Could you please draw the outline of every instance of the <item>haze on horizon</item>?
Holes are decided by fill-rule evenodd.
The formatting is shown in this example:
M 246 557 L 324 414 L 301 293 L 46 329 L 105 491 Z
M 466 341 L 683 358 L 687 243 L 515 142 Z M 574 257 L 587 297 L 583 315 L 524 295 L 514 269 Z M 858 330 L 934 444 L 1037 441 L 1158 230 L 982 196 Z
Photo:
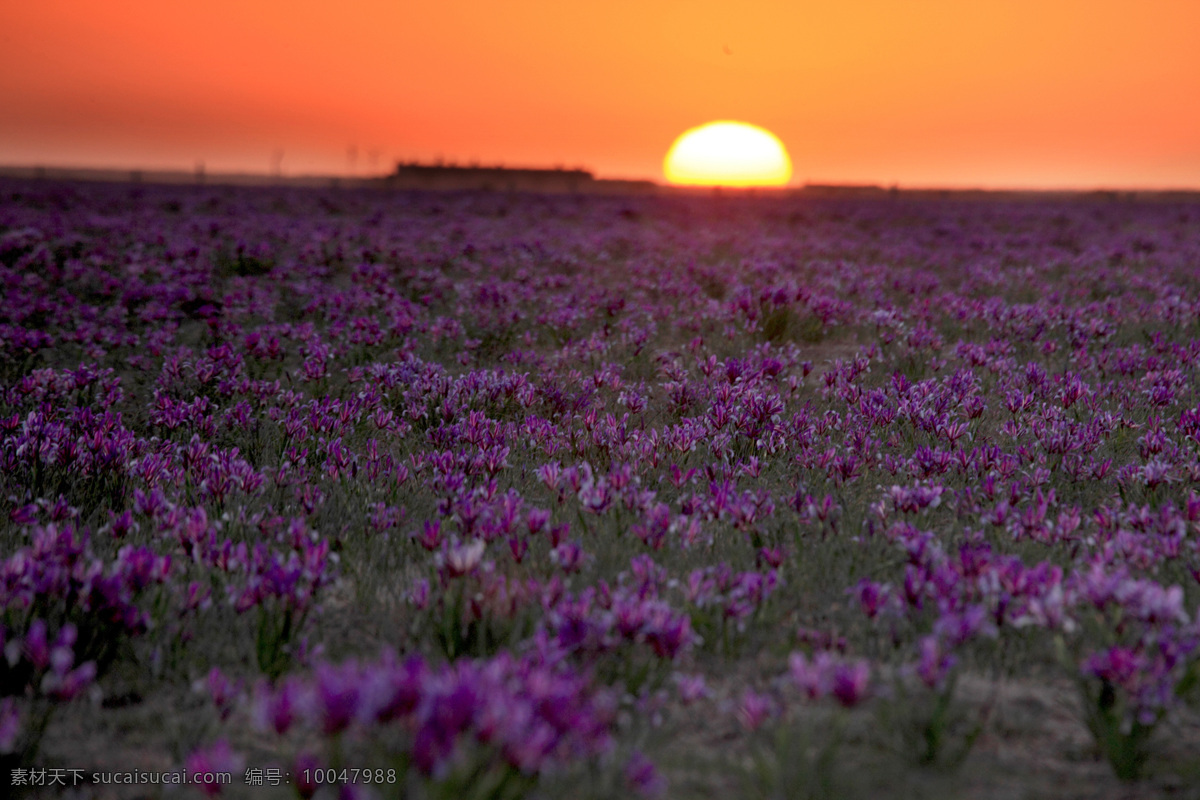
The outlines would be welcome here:
M 582 2 L 453 0 L 436 4 L 351 0 L 336 6 L 315 0 L 215 0 L 187 5 L 136 0 L 41 0 L 0 5 L 0 164 L 186 169 L 267 172 L 278 162 L 283 173 L 385 173 L 399 160 L 447 160 L 519 166 L 584 166 L 602 177 L 661 180 L 664 153 L 681 131 L 717 119 L 743 120 L 770 130 L 784 142 L 794 161 L 793 182 L 1001 188 L 1200 188 L 1200 4 L 1182 0 L 979 0 L 816 2 L 611 0 Z

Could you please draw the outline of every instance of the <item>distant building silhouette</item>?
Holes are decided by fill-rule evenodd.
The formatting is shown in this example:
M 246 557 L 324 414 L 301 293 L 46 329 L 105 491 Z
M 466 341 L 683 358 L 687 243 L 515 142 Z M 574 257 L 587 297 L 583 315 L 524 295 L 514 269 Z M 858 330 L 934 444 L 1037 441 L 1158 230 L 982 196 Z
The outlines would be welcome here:
M 278 148 L 272 153 L 270 173 L 210 173 L 203 161 L 198 161 L 192 170 L 151 170 L 0 165 L 0 178 L 136 182 L 168 184 L 249 185 L 275 185 L 413 190 L 464 190 L 509 191 L 554 194 L 653 194 L 667 190 L 650 180 L 599 179 L 586 169 L 528 169 L 472 165 L 400 163 L 394 172 L 383 176 L 283 175 L 282 166 L 283 150 Z
M 592 173 L 583 169 L 562 169 L 511 168 L 500 166 L 457 165 L 438 163 L 430 164 L 400 162 L 387 181 L 400 188 L 432 189 L 437 190 L 478 189 L 500 191 L 562 192 L 573 193 L 587 191 L 596 179 Z

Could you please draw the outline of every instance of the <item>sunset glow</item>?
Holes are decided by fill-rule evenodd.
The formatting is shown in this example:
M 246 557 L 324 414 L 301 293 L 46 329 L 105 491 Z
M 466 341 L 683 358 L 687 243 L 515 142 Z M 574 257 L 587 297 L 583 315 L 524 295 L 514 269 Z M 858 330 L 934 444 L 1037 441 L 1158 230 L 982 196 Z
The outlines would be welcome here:
M 787 185 L 792 175 L 792 164 L 785 147 L 775 135 L 760 127 L 738 121 L 714 121 L 686 131 L 677 138 L 664 159 L 664 175 L 669 183 L 680 185 L 747 187 Z
M 43 0 L 0 5 L 0 164 L 195 169 L 259 172 L 365 174 L 388 171 L 399 161 L 583 167 L 602 177 L 662 180 L 664 151 L 681 131 L 710 119 L 746 119 L 775 133 L 795 158 L 793 183 L 875 183 L 880 185 L 1041 188 L 1200 187 L 1200 104 L 1188 100 L 1200 96 L 1200 4 L 1183 0 L 1010 0 L 826 3 L 794 3 L 781 0 L 575 3 L 536 0 L 397 3 L 390 0 L 209 0 L 203 3 L 166 3 L 153 0 Z

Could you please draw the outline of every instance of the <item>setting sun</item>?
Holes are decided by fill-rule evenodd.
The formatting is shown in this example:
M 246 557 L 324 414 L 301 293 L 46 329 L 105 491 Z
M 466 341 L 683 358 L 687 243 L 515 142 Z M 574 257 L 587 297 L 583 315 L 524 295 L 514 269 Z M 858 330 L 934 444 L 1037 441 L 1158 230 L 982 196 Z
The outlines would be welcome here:
M 678 185 L 746 187 L 786 185 L 792 176 L 792 165 L 785 148 L 778 138 L 767 130 L 747 123 L 734 121 L 715 121 L 687 130 L 675 140 L 664 160 L 664 173 L 668 182 Z

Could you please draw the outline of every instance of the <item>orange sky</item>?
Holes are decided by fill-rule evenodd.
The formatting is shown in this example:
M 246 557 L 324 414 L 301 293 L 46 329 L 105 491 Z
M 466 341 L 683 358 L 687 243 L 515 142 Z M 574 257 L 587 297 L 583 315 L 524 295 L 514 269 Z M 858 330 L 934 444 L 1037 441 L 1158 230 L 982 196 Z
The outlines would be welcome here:
M 202 0 L 38 0 L 0 4 L 0 163 L 190 168 L 203 159 L 208 170 L 269 171 L 273 152 L 282 148 L 284 174 L 383 170 L 402 159 L 589 167 L 604 177 L 661 178 L 662 158 L 678 132 L 713 119 L 741 119 L 772 130 L 786 144 L 795 165 L 794 182 L 866 182 L 915 186 L 1200 188 L 1200 2 L 1187 0 L 854 0 L 757 2 L 594 0 Z

